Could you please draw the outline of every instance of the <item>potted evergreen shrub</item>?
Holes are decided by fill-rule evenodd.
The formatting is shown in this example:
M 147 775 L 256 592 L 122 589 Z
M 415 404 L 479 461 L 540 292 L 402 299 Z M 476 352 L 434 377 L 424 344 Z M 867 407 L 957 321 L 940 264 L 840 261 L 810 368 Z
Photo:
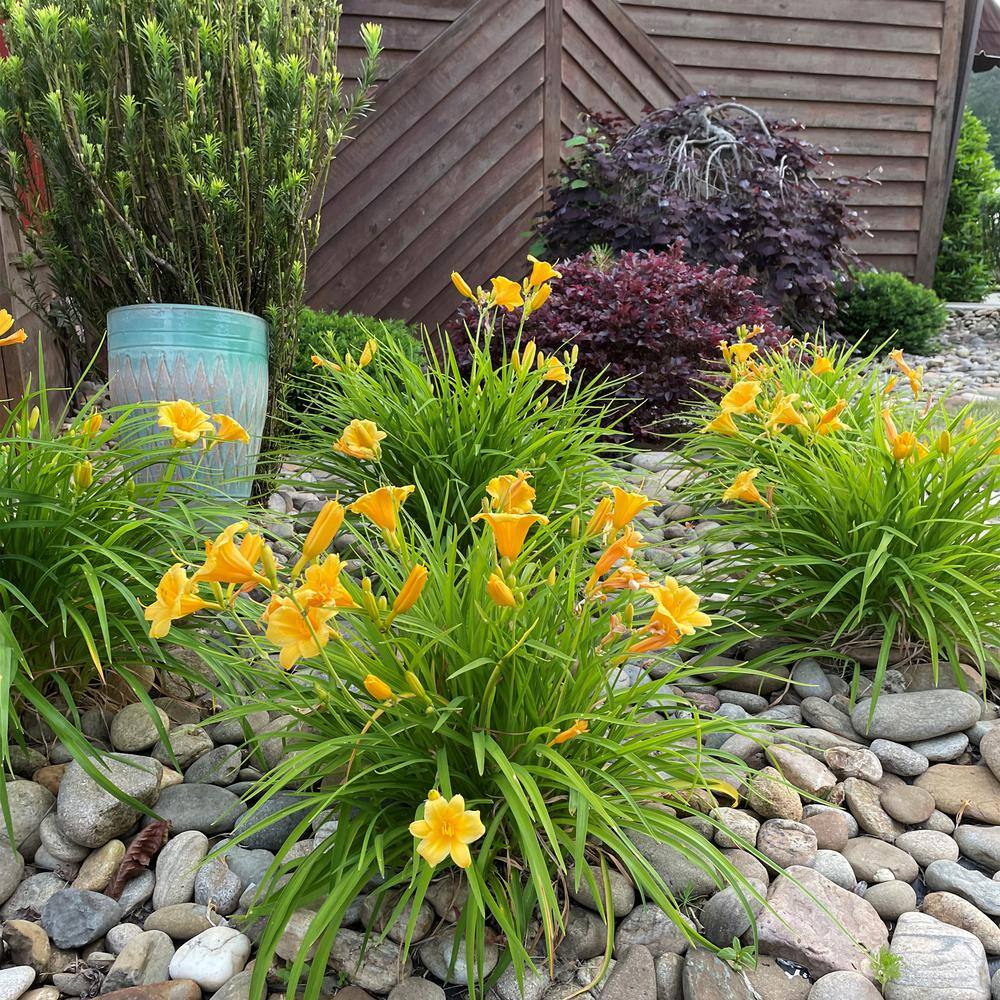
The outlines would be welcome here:
M 295 353 L 296 323 L 303 295 L 306 261 L 318 233 L 317 194 L 324 187 L 335 147 L 366 108 L 380 46 L 380 28 L 365 24 L 358 86 L 346 91 L 336 65 L 340 4 L 319 0 L 135 0 L 123 5 L 94 0 L 9 0 L 1 5 L 10 57 L 0 63 L 0 139 L 8 152 L 0 166 L 0 183 L 34 251 L 49 268 L 54 289 L 70 306 L 73 324 L 87 337 L 99 341 L 107 321 L 110 388 L 114 402 L 149 402 L 185 398 L 233 417 L 250 433 L 249 447 L 216 450 L 207 457 L 231 495 L 247 496 L 267 418 L 275 415 Z

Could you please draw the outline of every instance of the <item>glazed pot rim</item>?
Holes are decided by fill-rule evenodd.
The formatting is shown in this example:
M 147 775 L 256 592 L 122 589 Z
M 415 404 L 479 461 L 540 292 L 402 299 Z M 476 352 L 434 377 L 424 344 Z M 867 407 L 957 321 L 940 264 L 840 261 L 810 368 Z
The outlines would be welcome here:
M 116 313 L 165 309 L 187 310 L 201 312 L 227 313 L 235 316 L 250 317 L 267 325 L 267 321 L 260 315 L 246 311 L 203 304 L 167 302 L 160 303 L 137 303 L 124 305 L 113 308 L 107 312 L 108 318 Z

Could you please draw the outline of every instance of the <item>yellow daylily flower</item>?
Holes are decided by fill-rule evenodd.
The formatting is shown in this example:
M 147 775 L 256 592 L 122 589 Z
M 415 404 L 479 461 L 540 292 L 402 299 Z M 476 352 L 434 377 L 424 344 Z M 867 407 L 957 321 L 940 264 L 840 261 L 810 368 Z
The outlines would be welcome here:
M 215 440 L 219 442 L 249 444 L 250 440 L 249 434 L 238 421 L 225 414 L 215 414 L 212 419 L 218 424 L 218 429 L 215 434 Z
M 738 500 L 749 503 L 757 503 L 769 509 L 771 505 L 759 492 L 753 481 L 759 474 L 761 470 L 757 468 L 750 468 L 739 473 L 731 486 L 724 491 L 722 497 L 723 501 Z
M 214 434 L 215 429 L 207 413 L 199 407 L 183 398 L 170 402 L 161 402 L 158 407 L 158 426 L 170 429 L 175 446 L 187 446 L 195 443 L 204 436 Z
M 420 564 L 416 564 L 410 571 L 394 601 L 392 606 L 390 618 L 394 617 L 407 611 L 412 608 L 419 598 L 428 577 L 428 568 Z
M 367 692 L 375 699 L 379 701 L 387 701 L 392 700 L 394 696 L 391 687 L 374 674 L 368 673 L 362 682 Z
M 890 411 L 886 408 L 881 411 L 882 421 L 890 452 L 894 460 L 901 462 L 911 458 L 915 452 L 919 455 L 922 447 L 915 436 L 911 431 L 899 432 L 895 426 Z
M 468 284 L 456 270 L 451 273 L 451 280 L 454 286 L 462 296 L 471 300 L 472 302 L 477 303 L 478 299 L 476 295 Z
M 811 375 L 818 376 L 834 371 L 834 367 L 831 361 L 825 355 L 819 354 L 815 358 L 810 369 Z
M 512 560 L 516 559 L 524 546 L 527 534 L 531 527 L 536 524 L 548 524 L 548 517 L 535 513 L 511 513 L 483 512 L 473 517 L 471 521 L 485 520 L 493 531 L 495 544 L 500 557 Z
M 681 636 L 692 635 L 697 628 L 703 628 L 711 625 L 711 617 L 698 610 L 700 599 L 690 588 L 680 585 L 672 576 L 667 576 L 662 585 L 649 588 L 649 592 L 656 601 L 656 613 L 669 620 Z
M 301 587 L 295 591 L 295 597 L 300 605 L 314 605 L 353 609 L 358 607 L 352 596 L 339 580 L 344 565 L 338 555 L 331 555 L 320 562 L 312 564 L 306 569 Z
M 890 352 L 889 356 L 897 366 L 906 379 L 907 379 L 914 397 L 918 397 L 922 387 L 923 369 L 914 369 L 905 362 L 902 351 L 899 348 Z
M 486 488 L 486 492 L 491 497 L 491 510 L 509 513 L 527 513 L 531 511 L 536 495 L 535 489 L 526 481 L 532 477 L 531 473 L 518 469 L 516 475 L 505 474 L 491 479 Z
M 370 363 L 377 351 L 378 347 L 377 339 L 369 338 L 365 343 L 358 361 L 359 368 L 364 368 Z
M 636 655 L 653 652 L 677 645 L 680 641 L 680 634 L 675 624 L 669 616 L 662 613 L 657 609 L 653 613 L 649 622 L 639 630 L 643 637 L 630 645 L 627 650 L 631 655 Z
M 157 639 L 165 637 L 168 633 L 172 622 L 207 607 L 208 603 L 197 596 L 197 583 L 194 579 L 189 580 L 182 564 L 178 562 L 164 573 L 156 589 L 156 600 L 144 609 L 144 618 L 151 623 L 150 636 Z
M 624 530 L 605 550 L 596 562 L 591 574 L 588 584 L 588 591 L 592 590 L 598 579 L 613 568 L 620 561 L 631 560 L 635 552 L 642 544 L 642 535 L 629 525 Z
M 336 500 L 328 500 L 321 509 L 307 534 L 302 546 L 302 561 L 310 562 L 328 549 L 341 526 L 345 515 L 344 507 Z
M 839 419 L 840 415 L 847 407 L 847 402 L 843 399 L 839 399 L 833 406 L 828 409 L 820 416 L 816 429 L 817 434 L 825 436 L 837 431 L 849 429 L 847 425 Z
M 413 484 L 401 487 L 383 487 L 363 495 L 346 508 L 355 513 L 359 513 L 390 534 L 394 534 L 398 528 L 398 510 L 415 489 Z
M 193 574 L 192 579 L 196 581 L 239 585 L 243 586 L 263 581 L 264 577 L 256 571 L 254 564 L 259 557 L 262 547 L 252 543 L 239 546 L 235 545 L 235 536 L 248 528 L 247 522 L 241 521 L 230 525 L 212 542 L 206 544 L 206 559 L 202 567 Z
M 571 726 L 559 733 L 549 741 L 548 745 L 553 746 L 560 745 L 587 732 L 589 728 L 587 720 L 577 719 Z
M 761 390 L 760 384 L 753 380 L 742 380 L 735 383 L 731 389 L 725 394 L 720 402 L 721 410 L 735 414 L 749 414 L 757 412 L 755 399 Z
M 549 284 L 543 284 L 535 290 L 527 301 L 526 310 L 528 314 L 532 313 L 539 309 L 548 299 L 551 295 L 552 289 Z
M 657 505 L 655 501 L 648 498 L 645 494 L 627 491 L 615 486 L 612 490 L 613 498 L 612 525 L 615 530 L 619 530 L 629 523 L 643 510 Z
M 593 514 L 587 524 L 584 532 L 587 537 L 600 534 L 606 530 L 611 524 L 613 508 L 611 497 L 604 497 L 598 503 Z
M 436 790 L 432 790 L 424 804 L 423 818 L 410 824 L 409 832 L 419 840 L 417 851 L 431 867 L 435 867 L 449 856 L 457 866 L 464 869 L 469 867 L 472 862 L 469 846 L 485 834 L 485 827 L 481 820 L 479 811 L 466 810 L 464 796 L 456 795 L 449 800 L 442 797 Z
M 381 455 L 381 449 L 380 442 L 388 436 L 386 432 L 379 429 L 374 421 L 354 419 L 347 425 L 338 441 L 334 443 L 334 448 L 350 457 L 362 460 L 378 460 Z
M 517 607 L 517 600 L 513 591 L 497 572 L 493 572 L 488 579 L 486 589 L 487 594 L 494 604 L 503 607 Z
M 569 383 L 570 379 L 570 375 L 567 369 L 561 361 L 554 356 L 546 357 L 540 353 L 537 360 L 537 368 L 544 371 L 543 381 L 550 381 L 565 385 Z
M 802 415 L 795 409 L 795 404 L 798 400 L 798 394 L 788 394 L 780 393 L 773 402 L 766 421 L 766 425 L 769 430 L 780 432 L 783 428 L 792 426 L 807 427 L 808 423 Z
M 739 342 L 728 347 L 728 352 L 729 358 L 733 359 L 737 364 L 742 365 L 746 363 L 752 355 L 759 350 L 755 344 L 747 342 Z
M 81 422 L 79 430 L 84 436 L 93 436 L 101 431 L 103 424 L 103 416 L 99 413 L 93 413 Z
M 27 335 L 23 329 L 19 329 L 12 333 L 8 333 L 14 324 L 14 320 L 11 314 L 5 309 L 0 309 L 0 347 L 11 346 L 23 343 L 27 340 Z
M 315 606 L 299 609 L 290 598 L 278 599 L 277 605 L 269 610 L 266 634 L 267 640 L 279 648 L 279 661 L 283 669 L 290 670 L 299 659 L 316 656 L 327 643 L 334 632 L 327 623 L 335 612 L 334 608 Z
M 725 436 L 736 436 L 740 433 L 730 410 L 721 410 L 719 414 L 701 428 L 700 433 L 716 433 Z
M 521 286 L 507 278 L 502 276 L 491 278 L 492 290 L 490 305 L 503 307 L 506 311 L 511 311 L 524 304 Z
M 596 588 L 603 594 L 626 590 L 636 591 L 647 588 L 650 584 L 650 578 L 646 572 L 633 564 L 626 564 L 616 569 Z
M 560 278 L 563 276 L 549 263 L 538 259 L 534 256 L 529 254 L 526 259 L 533 265 L 531 274 L 528 280 L 529 287 L 538 288 L 555 278 Z

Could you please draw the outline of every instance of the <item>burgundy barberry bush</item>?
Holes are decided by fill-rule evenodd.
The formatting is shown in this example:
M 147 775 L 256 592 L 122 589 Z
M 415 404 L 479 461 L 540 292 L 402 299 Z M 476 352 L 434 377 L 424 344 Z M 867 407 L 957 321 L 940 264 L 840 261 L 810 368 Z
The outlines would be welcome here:
M 558 265 L 562 278 L 552 282 L 552 294 L 544 306 L 528 318 L 522 340 L 533 339 L 545 354 L 578 345 L 579 358 L 573 377 L 628 379 L 616 389 L 624 409 L 633 409 L 621 428 L 641 439 L 676 428 L 679 408 L 696 397 L 699 385 L 720 375 L 718 342 L 733 339 L 738 324 L 759 325 L 764 329 L 757 342 L 762 348 L 780 343 L 785 337 L 764 300 L 752 290 L 752 281 L 731 268 L 718 268 L 687 262 L 681 242 L 662 252 L 626 252 L 613 261 L 588 253 Z M 456 343 L 461 343 L 469 316 L 462 313 L 450 328 Z M 505 324 L 508 331 L 516 330 L 516 323 Z
M 818 181 L 827 154 L 795 135 L 802 126 L 773 119 L 743 106 L 701 94 L 685 98 L 671 108 L 653 112 L 637 125 L 622 119 L 594 114 L 586 134 L 571 141 L 578 152 L 551 193 L 551 207 L 539 226 L 549 259 L 571 257 L 602 244 L 614 250 L 662 249 L 683 237 L 690 259 L 734 267 L 753 278 L 760 294 L 780 311 L 785 322 L 804 330 L 835 314 L 835 281 L 859 262 L 847 242 L 866 231 L 860 216 L 846 201 L 864 181 L 852 178 Z

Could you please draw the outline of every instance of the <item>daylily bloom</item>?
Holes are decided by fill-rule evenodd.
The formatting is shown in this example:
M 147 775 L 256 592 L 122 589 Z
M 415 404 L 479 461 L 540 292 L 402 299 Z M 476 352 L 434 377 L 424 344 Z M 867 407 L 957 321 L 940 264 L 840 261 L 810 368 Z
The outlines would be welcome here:
M 493 572 L 488 579 L 486 587 L 487 596 L 497 605 L 503 607 L 516 607 L 517 601 L 514 592 L 497 572 Z
M 550 297 L 552 289 L 549 284 L 543 284 L 535 290 L 527 301 L 526 310 L 529 314 L 540 308 L 547 300 Z
M 561 278 L 562 276 L 551 264 L 540 260 L 529 254 L 527 258 L 533 266 L 528 282 L 530 287 L 537 288 L 548 282 L 554 278 Z
M 680 634 L 672 619 L 656 609 L 651 617 L 650 622 L 639 631 L 645 636 L 628 646 L 628 653 L 635 655 L 653 652 L 676 645 L 680 642 Z
M 651 500 L 645 495 L 641 493 L 631 493 L 616 486 L 612 488 L 613 500 L 612 525 L 615 530 L 619 530 L 634 519 L 641 511 L 650 507 L 656 506 L 656 501 Z
M 471 288 L 468 284 L 456 270 L 451 273 L 451 281 L 460 294 L 474 302 L 478 302 L 477 296 L 473 292 Z
M 379 701 L 390 701 L 393 697 L 393 692 L 390 686 L 374 674 L 368 673 L 363 681 L 364 687 L 371 696 Z
M 912 457 L 914 452 L 920 452 L 919 442 L 914 434 L 910 431 L 898 432 L 888 409 L 882 409 L 881 415 L 890 453 L 895 461 L 904 461 Z
M 336 500 L 331 500 L 326 502 L 318 514 L 303 543 L 301 561 L 310 562 L 322 553 L 327 550 L 339 530 L 345 515 L 344 507 Z
M 174 401 L 160 403 L 158 407 L 158 426 L 170 429 L 175 446 L 191 445 L 206 435 L 214 434 L 215 429 L 207 413 L 199 407 L 184 399 Z
M 799 399 L 798 394 L 788 394 L 780 393 L 772 404 L 766 423 L 768 429 L 779 431 L 785 427 L 792 426 L 808 427 L 807 421 L 795 408 L 795 402 Z
M 840 430 L 844 430 L 849 429 L 847 425 L 839 419 L 840 414 L 846 409 L 847 404 L 846 400 L 841 399 L 820 416 L 816 429 L 817 434 L 824 436 Z
M 497 550 L 501 557 L 512 560 L 516 559 L 524 545 L 527 533 L 534 524 L 548 524 L 548 517 L 535 513 L 507 513 L 485 512 L 474 516 L 471 521 L 485 520 L 492 529 Z
M 542 381 L 550 381 L 565 385 L 570 381 L 570 374 L 562 362 L 554 356 L 549 356 L 547 359 L 543 354 L 538 355 L 537 367 L 545 372 Z
M 150 636 L 159 639 L 166 636 L 173 621 L 205 608 L 209 604 L 197 595 L 197 583 L 194 579 L 189 580 L 182 564 L 178 562 L 165 572 L 156 588 L 156 600 L 144 609 L 144 618 L 151 623 Z
M 258 545 L 251 543 L 245 548 L 236 545 L 234 539 L 237 534 L 246 530 L 248 522 L 242 521 L 230 525 L 218 535 L 215 541 L 206 544 L 207 553 L 205 563 L 193 574 L 192 579 L 196 581 L 213 582 L 243 586 L 260 582 L 264 579 L 255 569 L 254 563 L 260 554 L 262 542 Z M 248 558 L 248 554 L 255 557 L 253 562 Z
M 378 345 L 377 341 L 373 338 L 369 338 L 365 343 L 363 347 L 362 352 L 358 360 L 358 366 L 362 368 L 366 367 L 371 361 L 377 351 Z
M 611 497 L 604 497 L 598 503 L 593 514 L 587 524 L 584 532 L 587 537 L 600 534 L 606 530 L 611 523 L 613 508 Z
M 735 360 L 737 364 L 745 364 L 750 357 L 759 350 L 755 344 L 745 342 L 741 342 L 728 346 L 728 351 L 729 357 Z
M 103 425 L 103 416 L 99 413 L 93 413 L 81 422 L 80 429 L 81 433 L 87 436 L 92 436 L 100 431 Z
M 530 371 L 534 363 L 537 352 L 537 346 L 533 340 L 524 345 L 523 355 L 516 347 L 512 352 L 511 357 L 511 362 L 512 366 L 518 374 L 523 377 L 526 373 Z
M 233 418 L 224 414 L 215 414 L 212 419 L 219 425 L 215 435 L 215 440 L 219 442 L 250 443 L 249 433 Z
M 635 591 L 649 587 L 650 579 L 646 572 L 633 564 L 627 564 L 616 569 L 599 585 L 598 590 L 603 594 L 627 589 Z
M 492 290 L 490 304 L 494 306 L 500 306 L 509 312 L 524 304 L 521 286 L 507 278 L 502 276 L 491 278 Z
M 890 376 L 882 390 L 882 394 L 886 395 L 892 392 L 898 382 L 898 378 L 895 376 Z
M 71 476 L 71 481 L 72 485 L 76 490 L 81 491 L 85 490 L 90 487 L 93 481 L 93 464 L 88 460 L 83 460 L 75 463 Z
M 738 500 L 750 503 L 758 503 L 770 510 L 770 505 L 759 492 L 753 481 L 760 472 L 760 468 L 750 468 L 739 473 L 731 486 L 724 491 L 722 497 L 723 501 Z
M 811 366 L 810 371 L 813 376 L 819 376 L 834 371 L 834 367 L 831 361 L 824 355 L 818 354 L 815 358 Z
M 642 536 L 630 526 L 626 526 L 622 534 L 609 545 L 598 559 L 591 574 L 588 589 L 592 589 L 598 578 L 602 576 L 613 568 L 621 560 L 631 560 L 635 552 L 642 544 Z
M 922 388 L 923 369 L 912 369 L 905 361 L 901 350 L 897 349 L 890 352 L 889 357 L 891 358 L 908 381 L 914 396 L 918 396 Z
M 410 494 L 414 492 L 416 486 L 408 485 L 401 487 L 383 487 L 363 495 L 346 508 L 352 512 L 361 514 L 390 534 L 394 534 L 398 528 L 398 511 Z
M 381 455 L 380 441 L 385 439 L 388 435 L 377 427 L 376 423 L 370 420 L 353 419 L 344 430 L 339 440 L 334 444 L 334 448 L 348 456 L 362 460 L 378 460 Z
M 725 394 L 720 402 L 721 410 L 735 414 L 748 414 L 757 412 L 755 400 L 761 389 L 760 383 L 753 380 L 742 380 L 735 383 L 731 389 Z
M 485 835 L 485 826 L 481 821 L 479 811 L 466 810 L 464 796 L 456 795 L 449 800 L 443 798 L 436 790 L 431 790 L 424 805 L 423 819 L 412 822 L 409 827 L 410 834 L 419 839 L 417 851 L 432 868 L 449 856 L 462 869 L 469 868 L 472 862 L 469 845 Z
M 692 635 L 697 628 L 706 627 L 711 624 L 711 617 L 698 610 L 700 599 L 690 588 L 680 585 L 673 577 L 667 576 L 662 585 L 650 588 L 649 593 L 654 597 L 657 606 L 655 614 L 667 618 L 681 635 Z
M 317 354 L 312 354 L 310 358 L 311 362 L 314 367 L 318 367 L 331 366 L 331 362 Z
M 560 745 L 588 731 L 589 725 L 586 720 L 577 719 L 571 726 L 557 734 L 548 744 L 550 746 Z
M 738 428 L 734 420 L 732 412 L 727 410 L 721 410 L 719 414 L 701 428 L 701 433 L 716 433 L 726 436 L 735 436 L 739 434 Z
M 315 563 L 306 569 L 301 587 L 295 591 L 295 598 L 302 605 L 332 606 L 339 608 L 357 608 L 356 602 L 340 581 L 343 564 L 339 556 L 331 555 L 319 563 Z
M 518 469 L 516 475 L 505 474 L 491 479 L 485 490 L 491 498 L 491 510 L 509 513 L 527 513 L 531 511 L 536 492 L 527 481 L 533 474 Z
M 280 649 L 279 660 L 283 669 L 288 670 L 301 658 L 315 656 L 328 642 L 333 633 L 327 622 L 336 613 L 334 608 L 315 606 L 300 610 L 290 598 L 280 599 L 277 606 L 269 610 L 266 638 Z
M 425 566 L 418 564 L 411 569 L 392 606 L 391 617 L 401 614 L 411 609 L 419 598 L 428 577 L 428 571 Z
M 23 343 L 27 340 L 27 335 L 23 329 L 19 329 L 12 333 L 8 333 L 13 325 L 14 321 L 13 317 L 5 308 L 0 311 L 0 347 L 11 346 Z

